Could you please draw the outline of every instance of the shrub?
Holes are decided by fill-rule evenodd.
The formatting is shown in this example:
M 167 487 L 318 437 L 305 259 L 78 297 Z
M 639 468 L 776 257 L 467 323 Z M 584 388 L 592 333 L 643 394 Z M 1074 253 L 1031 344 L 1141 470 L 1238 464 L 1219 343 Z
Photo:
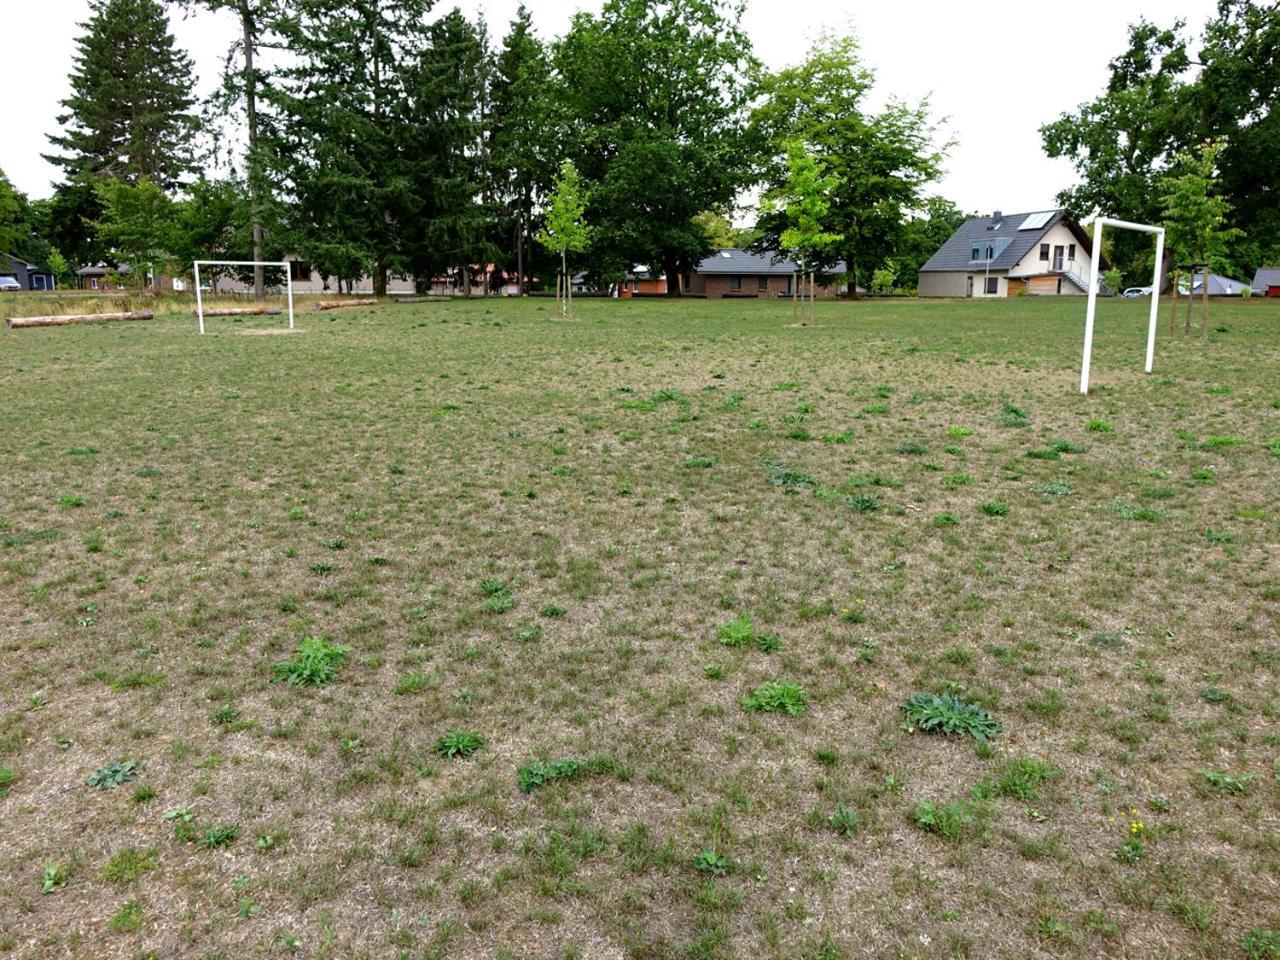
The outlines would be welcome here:
M 965 701 L 948 694 L 939 695 L 918 693 L 910 697 L 901 707 L 912 726 L 926 732 L 936 732 L 949 735 L 970 736 L 984 744 L 1001 729 L 1001 724 L 978 704 Z
M 1002 517 L 1008 515 L 1010 509 L 1008 505 L 1002 502 L 990 502 L 982 504 L 980 508 L 981 512 L 986 515 L 992 517 Z
M 437 755 L 446 759 L 460 758 L 465 759 L 469 758 L 485 745 L 485 740 L 480 734 L 469 730 L 454 730 L 439 739 L 434 746 L 434 750 Z
M 772 712 L 796 715 L 802 714 L 807 706 L 807 694 L 799 685 L 786 681 L 769 681 L 758 686 L 742 703 L 745 709 L 752 712 Z
M 294 659 L 277 663 L 274 668 L 277 680 L 285 681 L 291 686 L 326 686 L 337 678 L 338 669 L 350 651 L 348 647 L 330 643 L 327 637 L 308 636 L 301 641 Z

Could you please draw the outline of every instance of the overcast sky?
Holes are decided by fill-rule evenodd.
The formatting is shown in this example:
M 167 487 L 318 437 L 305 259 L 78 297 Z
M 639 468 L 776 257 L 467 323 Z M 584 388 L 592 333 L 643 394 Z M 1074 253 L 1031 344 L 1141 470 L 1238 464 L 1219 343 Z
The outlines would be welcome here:
M 893 95 L 912 101 L 928 96 L 948 135 L 956 141 L 937 191 L 967 210 L 1019 212 L 1049 208 L 1058 190 L 1074 181 L 1069 164 L 1044 157 L 1037 128 L 1099 92 L 1105 82 L 1107 62 L 1124 48 L 1127 25 L 1145 13 L 1164 22 L 1182 16 L 1198 30 L 1213 12 L 1215 0 L 1077 0 L 1073 3 L 1029 3 L 1024 0 L 990 0 L 978 5 L 921 0 L 748 0 L 744 25 L 760 58 L 771 68 L 802 60 L 811 37 L 825 28 L 852 28 L 860 38 L 865 59 L 879 73 L 878 98 Z M 34 198 L 47 196 L 58 171 L 41 158 L 68 88 L 77 25 L 88 17 L 89 0 L 42 0 L 38 4 L 6 0 L 5 39 L 0 48 L 0 89 L 6 91 L 0 109 L 0 167 L 17 187 Z M 225 52 L 237 29 L 233 17 L 204 14 L 188 20 L 173 14 L 177 42 L 194 56 L 201 95 L 215 86 Z M 561 34 L 575 10 L 599 10 L 600 0 L 526 0 L 543 38 Z M 461 6 L 471 16 L 483 11 L 494 37 L 500 40 L 519 0 L 486 0 Z

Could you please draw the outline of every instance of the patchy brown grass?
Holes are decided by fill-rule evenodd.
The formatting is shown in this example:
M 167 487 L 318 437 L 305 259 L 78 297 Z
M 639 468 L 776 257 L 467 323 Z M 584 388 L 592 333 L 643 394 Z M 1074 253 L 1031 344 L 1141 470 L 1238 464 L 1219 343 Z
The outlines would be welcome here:
M 1280 732 L 1277 727 L 1280 500 L 1280 311 L 1261 301 L 1218 306 L 1210 341 L 1161 338 L 1155 377 L 1142 376 L 1143 304 L 1103 304 L 1091 397 L 1075 395 L 1082 303 L 1023 299 L 1011 303 L 819 303 L 819 324 L 793 329 L 787 303 L 581 302 L 576 323 L 556 322 L 549 302 L 432 303 L 299 315 L 306 338 L 235 337 L 278 329 L 280 317 L 212 321 L 204 339 L 184 320 L 15 332 L 0 336 L 0 611 L 0 783 L 0 956 L 615 958 L 1236 957 L 1251 929 L 1280 928 Z M 990 746 L 909 731 L 898 705 L 920 690 L 978 701 L 1003 724 Z M 275 669 L 310 635 L 350 648 L 330 686 L 277 683 Z M 800 715 L 745 711 L 741 700 L 771 679 L 802 685 L 808 706 Z M 522 794 L 516 769 L 560 757 L 582 761 L 577 771 Z M 955 837 L 922 830 L 914 816 L 924 799 L 963 813 Z M 138 779 L 107 792 L 84 779 L 114 759 L 140 762 Z M 442 759 L 436 741 L 460 729 L 485 740 L 470 759 Z M 1055 772 L 1029 792 L 1009 778 L 1014 759 L 1035 759 Z M 748 613 L 754 639 L 727 647 L 718 630 Z M 827 822 L 843 805 L 857 823 L 842 833 Z M 1200 771 L 1243 776 L 1238 791 Z

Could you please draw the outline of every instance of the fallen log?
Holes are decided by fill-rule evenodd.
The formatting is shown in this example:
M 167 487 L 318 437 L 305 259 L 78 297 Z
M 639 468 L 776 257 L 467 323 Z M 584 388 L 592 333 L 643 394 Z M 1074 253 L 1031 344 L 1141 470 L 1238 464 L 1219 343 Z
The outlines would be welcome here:
M 318 310 L 328 310 L 349 307 L 376 305 L 378 300 L 369 298 L 371 299 L 361 299 L 326 301 L 317 301 L 314 307 Z
M 406 296 L 394 298 L 394 302 L 398 304 L 411 304 L 433 302 L 448 302 L 451 298 L 446 296 L 434 295 L 422 295 L 420 296 Z
M 278 307 L 264 307 L 226 308 L 217 308 L 207 309 L 203 311 L 205 317 L 244 316 L 280 315 L 283 311 Z
M 12 329 L 34 327 L 47 327 L 121 320 L 149 320 L 155 318 L 152 311 L 142 310 L 138 311 L 118 312 L 83 315 L 61 315 L 5 318 L 5 326 Z

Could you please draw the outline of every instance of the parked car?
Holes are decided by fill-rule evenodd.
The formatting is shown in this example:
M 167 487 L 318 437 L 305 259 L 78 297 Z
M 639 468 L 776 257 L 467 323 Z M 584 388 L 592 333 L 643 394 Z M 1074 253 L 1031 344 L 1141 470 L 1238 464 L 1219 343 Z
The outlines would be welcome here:
M 1121 296 L 1125 298 L 1136 298 L 1148 296 L 1152 295 L 1152 287 L 1147 286 L 1143 287 L 1133 287 L 1127 288 L 1122 292 Z
M 0 276 L 0 292 L 15 291 L 19 291 L 23 288 L 15 278 L 7 276 Z

